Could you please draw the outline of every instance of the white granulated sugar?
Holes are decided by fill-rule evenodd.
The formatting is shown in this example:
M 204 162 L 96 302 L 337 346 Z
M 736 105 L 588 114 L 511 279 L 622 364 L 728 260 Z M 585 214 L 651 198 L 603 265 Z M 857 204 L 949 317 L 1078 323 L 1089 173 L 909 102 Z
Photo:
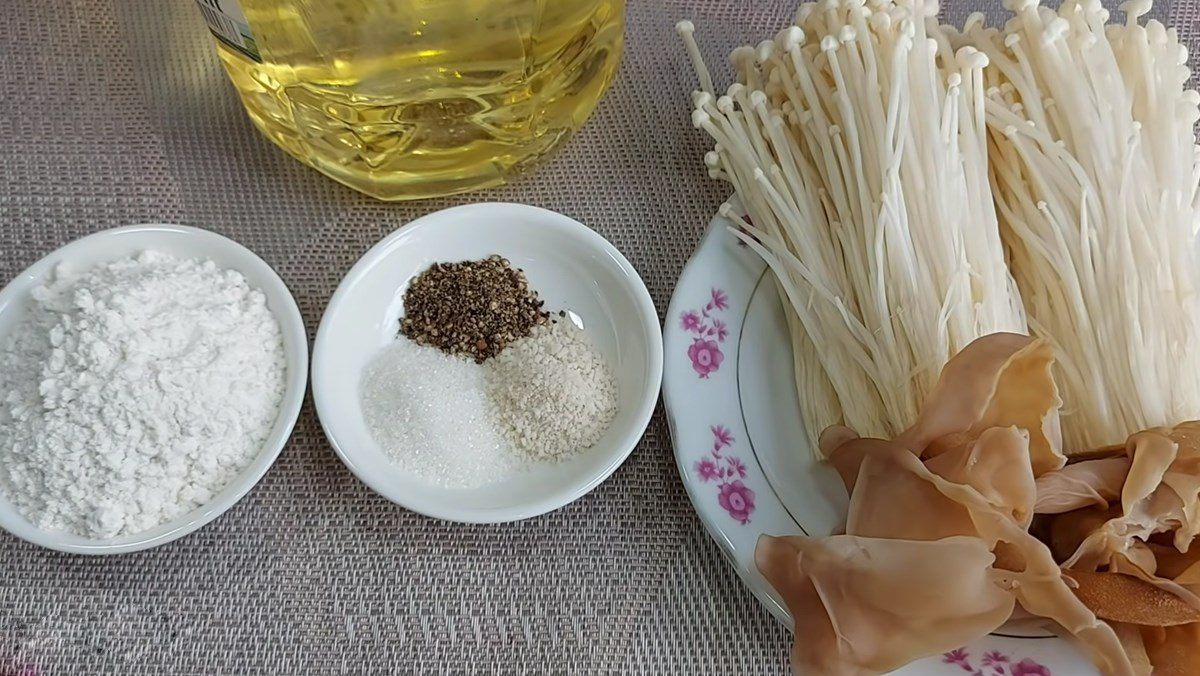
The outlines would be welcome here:
M 506 435 L 516 447 L 539 459 L 559 458 L 593 446 L 609 427 L 618 410 L 618 390 L 613 374 L 604 360 L 592 346 L 585 333 L 564 319 L 537 326 L 530 335 L 513 343 L 486 364 L 488 392 Z
M 209 501 L 245 468 L 259 452 L 277 418 L 284 389 L 286 369 L 280 329 L 261 292 L 250 288 L 242 275 L 202 260 L 178 259 L 162 253 L 150 252 L 78 272 L 61 265 L 51 282 L 33 292 L 28 315 L 0 350 L 0 487 L 21 513 L 43 529 L 69 531 L 96 539 L 143 532 L 181 516 Z
M 361 389 L 365 420 L 374 439 L 398 464 L 429 483 L 448 488 L 474 488 L 503 479 L 519 467 L 519 458 L 498 430 L 486 398 L 483 368 L 469 359 L 449 355 L 433 347 L 419 345 L 402 336 L 373 359 L 365 371 Z

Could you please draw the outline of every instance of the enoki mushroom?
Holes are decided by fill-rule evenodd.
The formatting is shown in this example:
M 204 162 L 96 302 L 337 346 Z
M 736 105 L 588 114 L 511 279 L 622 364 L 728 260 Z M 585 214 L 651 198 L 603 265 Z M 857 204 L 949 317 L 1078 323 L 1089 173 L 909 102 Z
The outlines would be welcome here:
M 953 51 L 947 34 L 933 20 L 937 4 L 923 0 L 896 3 L 829 0 L 801 5 L 794 25 L 754 48 L 741 46 L 730 55 L 739 80 L 718 96 L 686 20 L 678 25 L 700 78 L 692 121 L 717 142 L 705 159 L 711 175 L 731 183 L 749 218 L 724 205 L 721 212 L 742 227 L 739 236 L 768 263 L 788 304 L 802 417 L 814 449 L 816 432 L 838 422 L 871 436 L 891 437 L 911 424 L 946 361 L 974 339 L 997 331 L 1026 332 L 1024 309 L 1006 264 L 988 178 L 983 53 L 969 46 Z

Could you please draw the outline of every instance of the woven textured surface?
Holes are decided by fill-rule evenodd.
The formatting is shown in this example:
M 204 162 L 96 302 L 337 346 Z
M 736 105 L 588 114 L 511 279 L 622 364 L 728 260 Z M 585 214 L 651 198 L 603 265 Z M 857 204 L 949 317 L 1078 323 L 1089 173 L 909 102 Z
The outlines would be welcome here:
M 579 502 L 544 517 L 504 526 L 463 526 L 423 518 L 375 496 L 342 467 L 325 440 L 309 403 L 279 461 L 259 486 L 226 516 L 179 542 L 149 552 L 113 558 L 89 558 L 44 551 L 0 533 L 0 676 L 19 662 L 44 673 L 366 673 L 784 673 L 790 637 L 746 592 L 698 523 L 677 475 L 661 410 L 634 455 L 610 480 Z M 795 2 L 732 0 L 633 0 L 628 8 L 627 51 L 618 81 L 589 124 L 549 163 L 514 186 L 463 197 L 408 204 L 382 204 L 337 185 L 285 156 L 252 129 L 226 79 L 198 13 L 190 0 L 0 0 L 0 278 L 7 279 L 61 244 L 99 229 L 153 220 L 207 227 L 242 241 L 273 265 L 295 293 L 311 334 L 337 282 L 356 259 L 381 237 L 421 213 L 468 201 L 505 200 L 541 205 L 573 216 L 608 237 L 641 271 L 660 310 L 665 308 L 679 271 L 727 190 L 706 177 L 700 163 L 708 142 L 689 125 L 690 68 L 672 30 L 676 19 L 689 16 L 711 61 L 735 45 L 773 35 L 787 20 Z M 1197 4 L 1190 1 L 1158 11 L 1187 36 L 1195 35 Z M 955 5 L 950 14 L 960 22 L 965 8 Z

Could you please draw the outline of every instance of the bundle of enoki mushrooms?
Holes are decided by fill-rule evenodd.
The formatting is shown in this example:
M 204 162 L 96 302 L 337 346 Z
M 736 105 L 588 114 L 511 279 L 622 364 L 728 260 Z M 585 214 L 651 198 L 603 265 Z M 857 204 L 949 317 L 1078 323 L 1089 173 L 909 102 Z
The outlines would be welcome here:
M 793 661 L 798 674 L 883 674 L 920 657 L 951 651 L 1014 620 L 1043 621 L 1080 644 L 1105 675 L 1194 675 L 1200 664 L 1200 548 L 1189 547 L 1200 529 L 1200 422 L 1138 432 L 1121 445 L 1101 449 L 1066 465 L 1058 432 L 1059 398 L 1051 372 L 1054 351 L 1046 341 L 1002 332 L 974 341 L 947 364 L 914 425 L 892 439 L 862 438 L 846 427 L 831 427 L 821 435 L 821 451 L 839 472 L 851 496 L 844 534 L 822 537 L 763 537 L 757 551 L 757 565 L 787 603 L 797 625 Z
M 1051 342 L 1060 354 L 1056 375 L 1064 397 L 1063 424 L 1068 453 L 1120 442 L 1133 431 L 1200 417 L 1200 263 L 1195 252 L 1200 176 L 1193 127 L 1200 115 L 1200 94 L 1187 90 L 1187 54 L 1174 31 L 1153 20 L 1139 25 L 1149 0 L 1126 3 L 1127 23 L 1111 25 L 1098 0 L 1066 0 L 1057 12 L 1029 0 L 1010 0 L 1015 17 L 1002 28 L 985 27 L 981 14 L 970 17 L 962 31 L 937 23 L 934 0 L 825 0 L 801 5 L 793 25 L 755 47 L 740 47 L 730 54 L 738 82 L 718 94 L 686 21 L 679 25 L 700 79 L 691 121 L 716 141 L 704 159 L 711 175 L 730 182 L 746 214 L 725 205 L 721 212 L 740 224 L 739 236 L 770 265 L 789 310 L 801 415 L 813 443 L 827 424 L 844 424 L 870 436 L 890 436 L 911 425 L 945 361 L 975 338 L 997 331 L 1030 332 Z
M 935 23 L 926 27 L 924 11 L 937 12 L 935 3 L 883 4 L 868 12 L 861 2 L 831 2 L 802 5 L 795 25 L 755 48 L 738 48 L 730 56 L 740 80 L 718 97 L 687 22 L 679 24 L 703 87 L 693 95 L 693 124 L 711 134 L 717 145 L 705 158 L 712 175 L 731 182 L 750 220 L 726 205 L 721 213 L 741 224 L 743 240 L 768 263 L 788 304 L 800 407 L 813 446 L 822 427 L 838 421 L 870 435 L 890 435 L 911 423 L 945 362 L 974 339 L 995 331 L 1025 331 L 1026 323 L 1020 298 L 1006 264 L 988 181 L 982 54 L 966 48 L 953 55 Z
M 796 623 L 795 664 L 802 673 L 861 674 L 889 671 L 919 657 L 950 650 L 1014 620 L 1043 622 L 1082 645 L 1105 674 L 1200 674 L 1200 483 L 1200 422 L 1200 385 L 1200 266 L 1195 249 L 1200 171 L 1193 127 L 1200 118 L 1200 94 L 1187 90 L 1187 53 L 1173 30 L 1141 18 L 1151 7 L 1145 0 L 1125 4 L 1126 22 L 1114 25 L 1098 0 L 1066 0 L 1056 11 L 1026 0 L 1006 3 L 1015 16 L 1002 27 L 988 27 L 974 14 L 960 30 L 939 24 L 932 0 L 824 0 L 801 5 L 793 25 L 755 47 L 739 47 L 730 56 L 738 81 L 719 94 L 686 21 L 678 25 L 700 78 L 692 121 L 716 141 L 704 160 L 711 175 L 731 183 L 743 210 L 722 206 L 740 238 L 769 264 L 788 310 L 802 420 L 821 459 L 838 467 L 851 497 L 844 533 L 824 538 L 764 537 L 758 551 L 760 568 L 790 606 Z
M 1108 25 L 1109 14 L 1097 1 L 1066 0 L 1056 13 L 1030 0 L 1013 0 L 1014 16 L 1003 29 L 988 28 L 977 14 L 949 42 L 987 54 L 985 115 L 990 138 L 989 165 L 1003 239 L 1010 252 L 1010 267 L 1021 291 L 1032 332 L 1053 342 L 1061 359 L 1056 374 L 1064 395 L 1063 429 L 1068 450 L 1119 443 L 1133 431 L 1200 417 L 1200 265 L 1194 239 L 1200 219 L 1197 197 L 1200 174 L 1194 128 L 1200 116 L 1200 93 L 1184 90 L 1190 76 L 1187 51 L 1173 30 L 1152 19 L 1141 27 L 1137 20 L 1151 9 L 1149 0 L 1125 3 L 1126 23 Z

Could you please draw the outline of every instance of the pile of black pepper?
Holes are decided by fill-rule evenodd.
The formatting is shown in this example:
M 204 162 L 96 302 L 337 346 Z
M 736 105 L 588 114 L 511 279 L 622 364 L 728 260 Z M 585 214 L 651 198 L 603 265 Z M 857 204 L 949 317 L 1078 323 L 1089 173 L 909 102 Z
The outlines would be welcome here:
M 413 279 L 404 297 L 404 316 L 401 322 L 401 333 L 414 342 L 439 348 L 446 353 L 468 355 L 480 362 L 494 356 L 512 342 L 528 335 L 533 328 L 547 320 L 549 314 L 542 310 L 543 303 L 529 287 L 523 270 L 513 268 L 507 259 L 494 255 L 482 260 L 453 263 L 436 263 Z

